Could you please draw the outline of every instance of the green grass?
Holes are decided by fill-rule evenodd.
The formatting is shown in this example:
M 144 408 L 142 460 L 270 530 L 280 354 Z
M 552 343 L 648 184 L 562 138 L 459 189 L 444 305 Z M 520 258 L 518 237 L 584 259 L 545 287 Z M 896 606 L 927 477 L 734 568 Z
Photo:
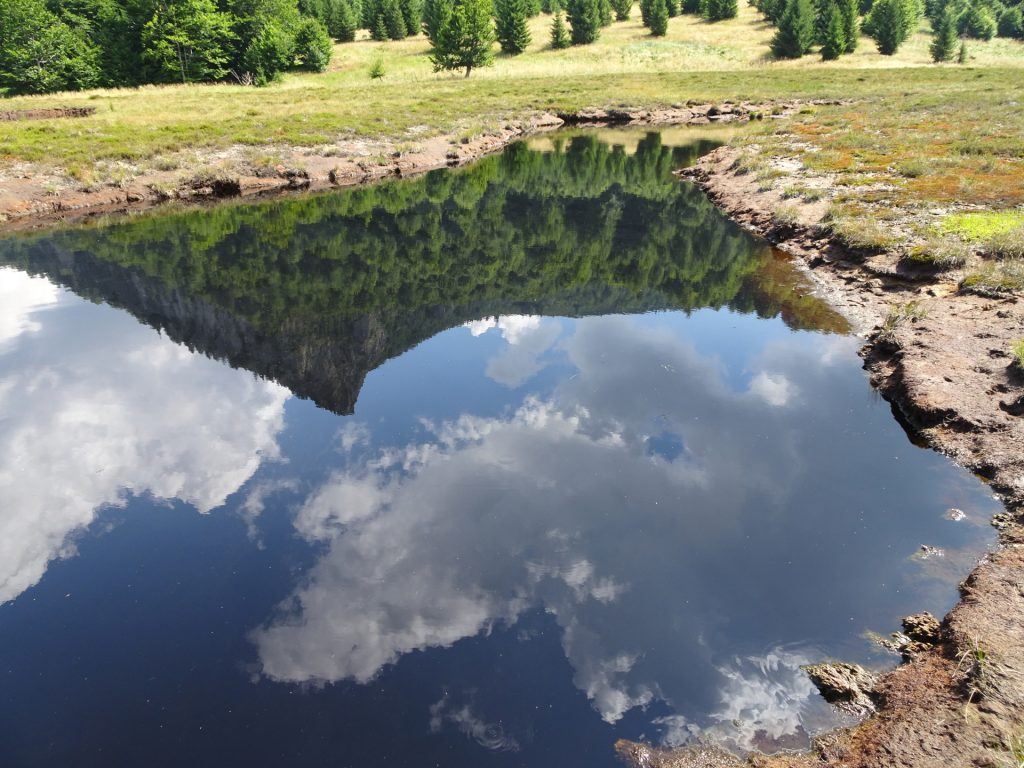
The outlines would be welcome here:
M 498 56 L 495 67 L 474 71 L 472 77 L 432 73 L 424 37 L 380 44 L 366 39 L 336 47 L 330 71 L 320 74 L 292 74 L 264 89 L 232 85 L 154 86 L 5 99 L 5 109 L 62 106 L 96 106 L 96 115 L 80 120 L 29 121 L 0 124 L 0 169 L 25 162 L 51 168 L 95 165 L 99 161 L 125 162 L 150 168 L 195 162 L 186 154 L 195 150 L 208 154 L 238 145 L 300 147 L 325 153 L 342 144 L 379 141 L 414 142 L 438 134 L 473 135 L 542 110 L 570 111 L 589 106 L 660 106 L 696 101 L 814 97 L 868 99 L 871 105 L 852 110 L 860 118 L 919 101 L 961 110 L 943 128 L 966 158 L 984 158 L 992 141 L 1015 157 L 1022 141 L 1017 117 L 975 135 L 978 111 L 990 103 L 1024 97 L 1024 43 L 1001 40 L 971 45 L 980 69 L 929 65 L 926 34 L 918 32 L 895 57 L 880 56 L 866 37 L 856 53 L 829 64 L 812 55 L 797 61 L 772 61 L 767 55 L 772 29 L 745 3 L 737 19 L 710 25 L 689 15 L 671 19 L 667 37 L 653 40 L 635 17 L 605 29 L 598 43 L 557 52 L 548 48 L 548 15 L 530 21 L 534 43 L 519 57 Z M 877 137 L 874 126 L 862 121 L 837 153 L 881 153 L 894 125 Z M 816 111 L 801 117 L 810 125 L 823 117 L 839 119 L 840 113 Z M 369 70 L 379 58 L 386 75 L 371 81 Z
M 940 227 L 945 233 L 955 234 L 968 241 L 977 242 L 982 242 L 996 236 L 1003 235 L 1024 226 L 1024 209 L 972 212 L 952 215 L 945 217 Z
M 1015 342 L 1012 348 L 1012 354 L 1015 365 L 1020 370 L 1024 370 L 1024 337 Z

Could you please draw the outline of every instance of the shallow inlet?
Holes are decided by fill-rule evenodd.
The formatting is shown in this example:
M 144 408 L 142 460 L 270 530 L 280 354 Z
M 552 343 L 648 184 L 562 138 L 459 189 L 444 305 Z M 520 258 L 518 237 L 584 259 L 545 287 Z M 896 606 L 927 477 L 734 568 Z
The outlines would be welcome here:
M 0 242 L 0 765 L 612 766 L 618 737 L 674 744 L 710 738 L 739 751 L 800 748 L 837 721 L 798 667 L 828 657 L 893 664 L 865 635 L 896 630 L 900 616 L 924 609 L 942 615 L 956 600 L 956 584 L 992 540 L 986 520 L 998 508 L 983 485 L 939 456 L 913 446 L 867 383 L 844 321 L 819 300 L 785 258 L 729 223 L 700 192 L 670 174 L 714 145 L 714 134 L 572 133 L 512 147 L 465 169 L 328 194 L 156 214 Z

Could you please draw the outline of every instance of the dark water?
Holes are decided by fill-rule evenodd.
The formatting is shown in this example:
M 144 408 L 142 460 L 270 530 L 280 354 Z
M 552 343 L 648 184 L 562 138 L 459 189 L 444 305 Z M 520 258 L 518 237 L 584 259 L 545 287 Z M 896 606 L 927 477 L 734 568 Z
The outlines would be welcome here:
M 904 613 L 952 606 L 956 583 L 990 539 L 985 522 L 996 506 L 982 485 L 938 456 L 911 445 L 884 404 L 871 395 L 843 321 L 813 296 L 789 263 L 724 220 L 699 192 L 669 175 L 711 144 L 695 140 L 670 149 L 656 133 L 568 137 L 541 151 L 522 144 L 467 169 L 334 194 L 163 215 L 0 241 L 0 760 L 2 766 L 612 766 L 615 739 L 641 737 L 671 745 L 708 737 L 741 749 L 798 747 L 833 720 L 798 666 L 830 655 L 887 665 L 863 634 L 893 631 Z M 945 555 L 920 558 L 921 544 L 941 547 Z

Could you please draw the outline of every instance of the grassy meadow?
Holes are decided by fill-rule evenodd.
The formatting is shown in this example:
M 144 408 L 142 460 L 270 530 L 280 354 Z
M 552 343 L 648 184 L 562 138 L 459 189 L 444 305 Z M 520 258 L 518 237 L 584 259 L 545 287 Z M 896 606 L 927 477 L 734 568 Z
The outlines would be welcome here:
M 689 15 L 671 19 L 667 37 L 653 39 L 641 24 L 636 7 L 630 20 L 605 28 L 598 43 L 555 52 L 548 45 L 549 15 L 532 19 L 533 45 L 518 57 L 497 56 L 494 67 L 477 70 L 470 76 L 432 73 L 425 37 L 380 43 L 365 39 L 336 46 L 330 70 L 320 74 L 290 74 L 266 88 L 225 85 L 149 86 L 4 99 L 5 110 L 55 106 L 95 106 L 98 113 L 87 119 L 0 123 L 0 174 L 26 163 L 66 171 L 73 178 L 98 160 L 128 163 L 138 172 L 180 164 L 179 153 L 222 150 L 231 147 L 307 147 L 330 153 L 333 147 L 364 139 L 385 140 L 396 146 L 436 134 L 471 135 L 537 110 L 570 110 L 588 106 L 656 106 L 696 100 L 755 99 L 802 97 L 928 97 L 975 112 L 992 101 L 989 94 L 1024 92 L 1024 43 L 1002 39 L 969 43 L 970 66 L 932 65 L 927 50 L 930 37 L 925 26 L 892 58 L 877 54 L 873 42 L 864 36 L 856 53 L 825 64 L 815 53 L 796 61 L 773 61 L 767 49 L 773 30 L 753 8 L 742 4 L 738 19 L 711 24 Z M 379 58 L 386 76 L 371 81 L 368 69 Z

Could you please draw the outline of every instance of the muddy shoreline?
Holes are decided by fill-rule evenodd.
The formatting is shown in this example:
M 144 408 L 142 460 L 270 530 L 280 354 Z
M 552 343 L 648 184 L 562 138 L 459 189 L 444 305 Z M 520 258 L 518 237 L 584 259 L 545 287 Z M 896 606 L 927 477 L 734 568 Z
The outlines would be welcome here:
M 731 768 L 744 765 L 777 768 L 794 766 L 895 767 L 975 766 L 979 768 L 1015 768 L 1024 755 L 1024 499 L 1024 376 L 1012 366 L 1008 351 L 1011 341 L 1024 335 L 1024 304 L 1017 295 L 981 296 L 959 290 L 956 283 L 939 274 L 906 275 L 890 254 L 859 254 L 846 251 L 821 224 L 822 212 L 809 203 L 796 219 L 780 223 L 776 215 L 782 203 L 778 192 L 760 188 L 755 180 L 735 170 L 738 150 L 723 146 L 680 174 L 698 184 L 729 217 L 791 255 L 810 275 L 821 294 L 842 312 L 865 341 L 862 352 L 873 385 L 892 405 L 899 419 L 928 444 L 986 480 L 1008 509 L 993 522 L 999 530 L 999 544 L 961 584 L 961 600 L 942 621 L 934 641 L 904 647 L 905 662 L 879 679 L 868 692 L 877 711 L 853 729 L 820 736 L 809 754 L 755 755 L 742 761 L 709 747 L 663 750 L 622 741 L 616 748 L 627 763 L 648 768 Z M 927 309 L 923 316 L 893 322 L 894 313 L 912 301 Z
M 275 163 L 253 162 L 253 151 L 241 156 L 236 150 L 207 150 L 188 160 L 191 170 L 147 171 L 119 183 L 85 185 L 73 183 L 55 172 L 29 167 L 0 170 L 0 232 L 27 230 L 150 209 L 171 201 L 197 204 L 232 198 L 252 198 L 357 185 L 392 178 L 410 177 L 445 167 L 457 167 L 500 151 L 517 140 L 567 127 L 694 126 L 788 117 L 805 105 L 836 103 L 829 100 L 789 100 L 760 103 L 749 102 L 699 103 L 660 109 L 587 109 L 559 114 L 538 113 L 481 135 L 460 138 L 449 134 L 414 140 L 412 148 L 396 140 L 367 141 L 343 140 L 329 148 L 265 147 L 265 155 L 273 156 Z

